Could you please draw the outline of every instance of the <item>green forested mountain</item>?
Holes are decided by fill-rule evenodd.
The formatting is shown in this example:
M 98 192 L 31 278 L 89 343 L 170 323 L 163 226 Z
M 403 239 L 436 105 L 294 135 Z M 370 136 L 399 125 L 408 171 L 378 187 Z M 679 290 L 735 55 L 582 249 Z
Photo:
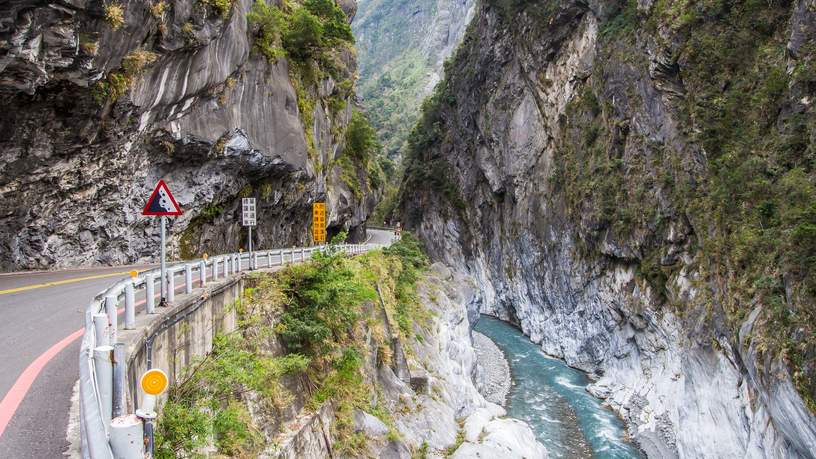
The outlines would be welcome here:
M 393 159 L 397 157 L 416 119 L 420 104 L 440 79 L 442 63 L 455 49 L 462 37 L 468 20 L 472 16 L 474 0 L 455 1 L 449 0 L 366 0 L 359 2 L 358 11 L 352 25 L 357 41 L 360 75 L 358 92 L 362 99 L 368 115 L 379 134 L 387 155 Z

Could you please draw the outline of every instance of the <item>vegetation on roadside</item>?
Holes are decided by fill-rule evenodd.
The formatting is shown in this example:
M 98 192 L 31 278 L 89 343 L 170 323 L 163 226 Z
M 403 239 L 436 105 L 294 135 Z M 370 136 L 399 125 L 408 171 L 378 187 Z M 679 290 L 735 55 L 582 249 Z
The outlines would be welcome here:
M 253 458 L 271 445 L 275 433 L 266 432 L 258 423 L 258 415 L 283 416 L 283 409 L 292 402 L 293 396 L 284 379 L 298 379 L 306 390 L 306 409 L 314 411 L 330 401 L 336 413 L 334 452 L 345 457 L 361 453 L 365 447 L 365 436 L 353 431 L 353 409 L 362 409 L 378 417 L 392 429 L 391 437 L 399 437 L 389 411 L 369 396 L 376 391 L 363 376 L 368 348 L 365 339 L 367 329 L 377 344 L 377 363 L 389 364 L 391 342 L 385 335 L 379 312 L 381 298 L 389 315 L 396 317 L 399 324 L 393 326 L 400 339 L 411 339 L 416 327 L 426 323 L 429 316 L 416 299 L 416 283 L 428 262 L 416 238 L 406 234 L 401 241 L 388 248 L 354 257 L 329 249 L 303 264 L 292 265 L 274 274 L 256 274 L 255 287 L 247 289 L 242 299 L 235 306 L 240 326 L 234 332 L 217 336 L 211 353 L 193 363 L 179 382 L 172 387 L 157 424 L 157 458 L 194 457 L 205 448 L 214 448 L 218 454 Z M 285 353 L 272 354 L 275 341 L 284 347 Z

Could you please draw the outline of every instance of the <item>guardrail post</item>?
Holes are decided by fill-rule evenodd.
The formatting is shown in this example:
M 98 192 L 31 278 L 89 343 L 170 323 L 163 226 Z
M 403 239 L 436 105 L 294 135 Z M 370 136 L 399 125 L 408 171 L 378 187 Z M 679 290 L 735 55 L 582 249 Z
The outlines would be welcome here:
M 170 303 L 174 302 L 175 290 L 175 272 L 171 270 L 168 270 L 167 275 L 167 302 Z
M 234 256 L 235 263 L 234 264 L 235 269 L 234 272 L 237 273 L 241 271 L 242 270 L 241 261 L 241 254 L 239 253 Z
M 118 300 L 116 296 L 108 295 L 105 299 L 105 310 L 108 317 L 108 343 L 116 343 L 116 336 L 118 328 L 118 317 L 117 304 Z
M 112 417 L 114 418 L 125 415 L 125 376 L 126 372 L 125 365 L 125 343 L 115 343 L 113 350 L 113 368 L 112 391 Z
M 130 415 L 114 418 L 111 423 L 110 440 L 110 446 L 114 456 L 117 459 L 144 459 L 144 431 L 142 421 L 135 415 Z
M 270 251 L 268 251 L 266 255 L 267 257 L 267 267 L 270 268 L 272 267 L 272 252 Z
M 300 251 L 301 261 L 302 262 L 306 261 L 305 260 L 305 248 L 301 247 Z
M 109 345 L 108 330 L 108 324 L 109 320 L 107 314 L 103 313 L 93 314 L 93 320 L 95 336 L 95 341 L 97 346 Z
M 206 285 L 207 279 L 207 275 L 206 262 L 202 260 L 199 263 L 200 282 L 200 286 L 203 287 Z
M 218 258 L 213 258 L 212 265 L 212 277 L 213 281 L 217 281 L 218 277 L 218 266 L 220 259 Z
M 155 279 L 153 274 L 145 274 L 144 278 L 145 286 L 145 308 L 147 314 L 155 314 Z
M 192 283 L 192 265 L 188 263 L 189 264 L 185 264 L 185 293 L 188 294 L 192 293 L 193 288 Z
M 112 417 L 112 406 L 113 396 L 112 392 L 113 370 L 112 366 L 113 356 L 113 347 L 107 345 L 103 346 L 99 346 L 94 349 L 94 361 L 96 381 L 105 428 L 109 429 L 110 424 Z
M 125 312 L 124 329 L 129 330 L 135 329 L 135 298 L 134 285 L 132 279 L 125 284 Z
M 253 258 L 252 269 L 258 269 L 258 253 L 256 252 L 257 253 L 253 253 Z

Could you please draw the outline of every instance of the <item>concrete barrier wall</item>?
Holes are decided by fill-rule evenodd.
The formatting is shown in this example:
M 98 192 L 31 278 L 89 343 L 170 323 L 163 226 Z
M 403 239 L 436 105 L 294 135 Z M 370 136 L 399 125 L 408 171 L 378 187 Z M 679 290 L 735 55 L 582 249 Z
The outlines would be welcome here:
M 233 331 L 236 327 L 236 317 L 234 303 L 241 300 L 245 275 L 241 275 L 233 278 L 210 284 L 203 288 L 195 289 L 192 294 L 177 296 L 174 306 L 156 309 L 157 314 L 140 316 L 135 330 L 124 330 L 119 333 L 120 339 L 126 346 L 127 380 L 127 390 L 126 399 L 128 412 L 133 412 L 140 404 L 141 391 L 139 387 L 139 378 L 147 369 L 158 368 L 166 372 L 172 384 L 184 375 L 184 369 L 197 358 L 205 355 L 212 350 L 213 339 L 217 334 Z

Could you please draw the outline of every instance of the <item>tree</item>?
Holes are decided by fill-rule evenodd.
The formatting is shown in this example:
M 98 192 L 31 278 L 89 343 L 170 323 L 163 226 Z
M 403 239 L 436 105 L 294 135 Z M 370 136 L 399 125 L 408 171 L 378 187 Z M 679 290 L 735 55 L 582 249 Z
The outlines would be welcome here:
M 346 132 L 346 151 L 352 156 L 360 160 L 369 160 L 379 148 L 377 140 L 376 132 L 370 124 L 367 118 L 360 112 L 354 109 L 351 120 Z
M 320 19 L 324 27 L 324 36 L 327 41 L 344 41 L 353 43 L 354 39 L 352 31 L 347 17 L 334 0 L 306 0 L 305 4 L 305 8 Z
M 290 55 L 296 58 L 301 59 L 312 57 L 316 51 L 322 46 L 324 30 L 320 20 L 313 14 L 304 8 L 298 8 L 292 15 L 289 30 L 286 31 L 283 38 L 284 47 Z

